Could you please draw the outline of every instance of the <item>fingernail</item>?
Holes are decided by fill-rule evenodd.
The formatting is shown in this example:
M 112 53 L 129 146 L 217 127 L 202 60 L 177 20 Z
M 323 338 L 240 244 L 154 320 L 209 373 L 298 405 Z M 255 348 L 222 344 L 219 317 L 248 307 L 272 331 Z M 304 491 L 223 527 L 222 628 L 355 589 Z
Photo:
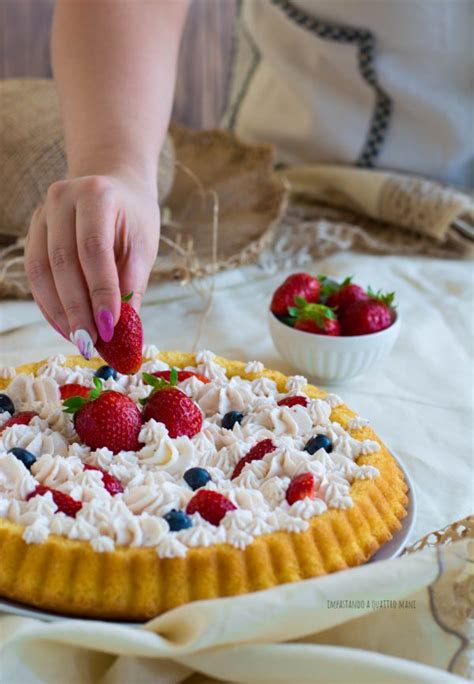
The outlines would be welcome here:
M 107 309 L 103 308 L 98 311 L 96 315 L 96 322 L 99 334 L 101 338 L 104 342 L 108 342 L 112 339 L 114 331 L 113 318 L 112 313 Z
M 80 353 L 86 360 L 90 360 L 93 356 L 94 348 L 92 339 L 87 331 L 83 329 L 77 329 L 70 335 L 71 342 L 76 345 Z

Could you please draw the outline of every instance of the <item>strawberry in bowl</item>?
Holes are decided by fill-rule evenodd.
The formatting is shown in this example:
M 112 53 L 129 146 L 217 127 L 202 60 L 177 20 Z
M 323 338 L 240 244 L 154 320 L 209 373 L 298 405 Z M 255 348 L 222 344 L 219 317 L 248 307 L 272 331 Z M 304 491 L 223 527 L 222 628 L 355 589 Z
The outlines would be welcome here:
M 275 292 L 270 305 L 269 318 L 270 331 L 276 348 L 284 358 L 300 371 L 324 384 L 338 384 L 360 375 L 389 354 L 398 335 L 400 323 L 394 302 L 394 293 L 385 294 L 380 291 L 375 292 L 370 287 L 366 289 L 348 278 L 339 283 L 325 276 L 314 277 L 308 274 L 297 273 L 295 278 L 289 276 Z M 308 284 L 315 280 L 319 283 L 319 288 Z M 310 299 L 304 295 L 310 292 Z

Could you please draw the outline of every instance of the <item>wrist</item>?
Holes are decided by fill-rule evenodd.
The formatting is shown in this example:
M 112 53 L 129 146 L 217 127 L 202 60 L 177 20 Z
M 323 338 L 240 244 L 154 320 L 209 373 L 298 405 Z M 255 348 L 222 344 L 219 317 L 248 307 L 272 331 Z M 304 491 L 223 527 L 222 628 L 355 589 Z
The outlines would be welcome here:
M 158 154 L 156 160 L 144 159 L 140 160 L 127 158 L 123 155 L 104 155 L 99 156 L 95 155 L 94 158 L 81 158 L 68 160 L 68 178 L 75 178 L 89 176 L 106 176 L 116 178 L 126 183 L 140 186 L 147 192 L 157 198 Z

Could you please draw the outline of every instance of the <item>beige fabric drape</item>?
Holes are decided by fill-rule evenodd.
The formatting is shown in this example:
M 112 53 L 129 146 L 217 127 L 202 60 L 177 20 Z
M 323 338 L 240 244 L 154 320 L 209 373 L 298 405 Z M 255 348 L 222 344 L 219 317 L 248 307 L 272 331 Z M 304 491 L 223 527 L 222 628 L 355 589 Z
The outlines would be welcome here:
M 457 543 L 307 581 L 235 598 L 189 604 L 157 618 L 141 628 L 91 621 L 61 620 L 49 624 L 26 618 L 4 617 L 0 620 L 0 658 L 2 683 L 15 684 L 63 684 L 67 675 L 67 684 L 168 684 L 222 681 L 255 684 L 259 682 L 289 684 L 348 682 L 371 684 L 434 683 L 445 684 L 467 681 L 470 664 L 466 644 L 468 637 L 468 595 L 472 580 L 468 567 L 474 561 L 472 541 L 464 540 Z

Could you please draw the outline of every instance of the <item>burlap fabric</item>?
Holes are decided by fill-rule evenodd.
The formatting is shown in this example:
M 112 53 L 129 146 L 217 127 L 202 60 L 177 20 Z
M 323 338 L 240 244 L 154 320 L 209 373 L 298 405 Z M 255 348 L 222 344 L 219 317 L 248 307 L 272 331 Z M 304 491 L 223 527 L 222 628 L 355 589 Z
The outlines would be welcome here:
M 266 268 L 300 267 L 305 261 L 352 248 L 387 254 L 422 254 L 463 259 L 473 256 L 474 210 L 471 195 L 434 182 L 397 173 L 361 170 L 356 168 L 307 165 L 273 171 L 273 151 L 270 145 L 247 143 L 224 131 L 191 131 L 173 124 L 161 158 L 158 182 L 162 212 L 162 236 L 159 255 L 151 274 L 151 280 L 176 278 L 182 281 L 256 261 Z M 24 272 L 23 243 L 32 211 L 42 199 L 50 183 L 66 176 L 66 166 L 57 98 L 53 83 L 45 80 L 0 81 L 0 296 L 29 297 L 30 291 Z
M 32 211 L 42 200 L 50 184 L 67 176 L 67 168 L 57 94 L 53 82 L 45 79 L 0 80 L 0 237 L 5 243 L 9 237 L 24 237 Z M 158 182 L 159 196 L 164 200 L 171 190 L 174 174 L 174 148 L 168 135 L 160 159 Z

